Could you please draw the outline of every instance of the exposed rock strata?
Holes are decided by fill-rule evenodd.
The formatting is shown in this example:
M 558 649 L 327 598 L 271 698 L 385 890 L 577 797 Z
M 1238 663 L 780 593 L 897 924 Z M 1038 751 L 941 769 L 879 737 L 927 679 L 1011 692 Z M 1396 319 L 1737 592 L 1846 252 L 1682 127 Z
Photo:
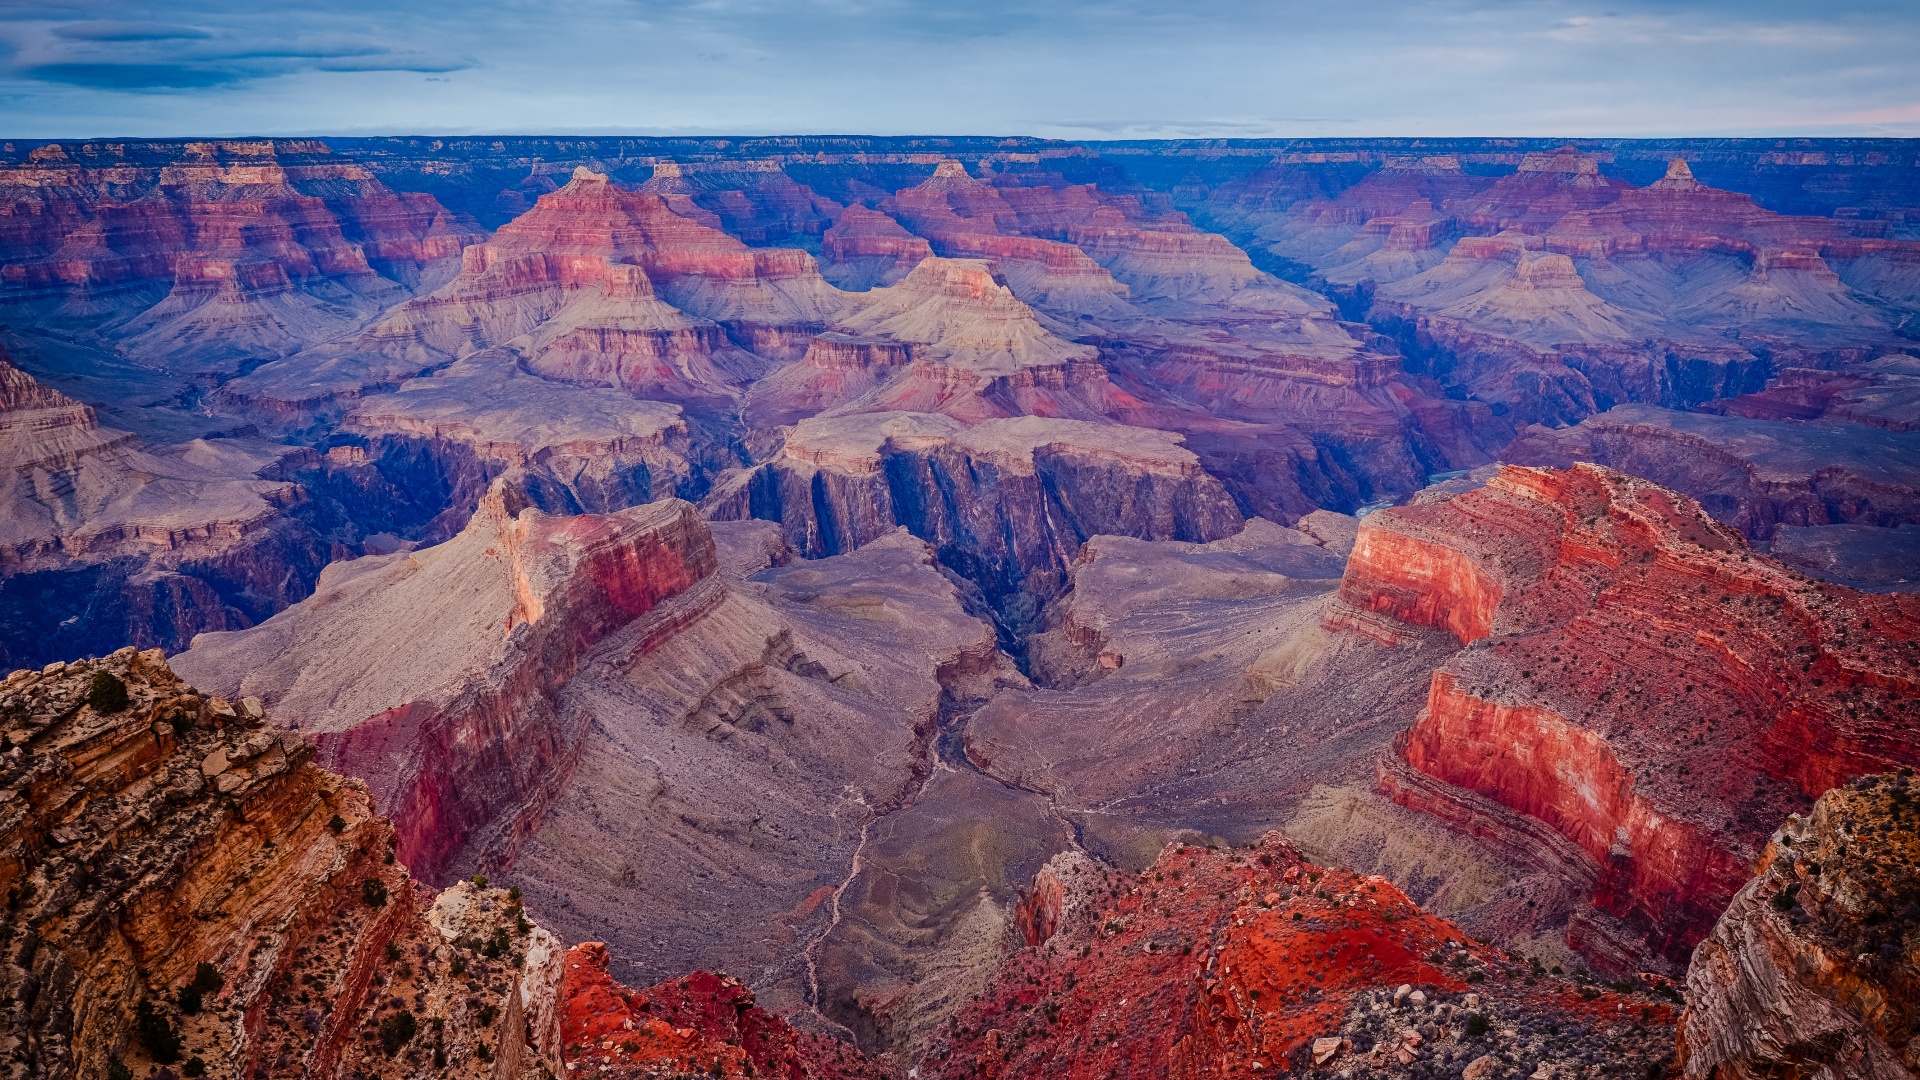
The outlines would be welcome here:
M 244 633 L 204 635 L 174 662 L 187 677 L 230 694 L 258 696 L 271 704 L 279 721 L 315 736 L 328 765 L 368 779 L 378 807 L 398 820 L 400 855 L 427 880 L 439 880 L 455 858 L 494 843 L 507 852 L 532 827 L 577 760 L 583 730 L 557 722 L 551 700 L 594 644 L 699 585 L 716 567 L 713 543 L 689 504 L 670 500 L 609 515 L 554 517 L 510 504 L 505 489 L 488 496 L 461 535 L 438 547 L 335 564 L 323 575 L 313 598 Z
M 178 159 L 161 166 L 123 162 L 93 165 L 51 155 L 0 170 L 6 213 L 0 220 L 0 247 L 8 253 L 0 277 L 0 298 L 30 318 L 56 324 L 91 324 L 147 360 L 191 370 L 231 373 L 249 359 L 287 354 L 314 342 L 352 331 L 435 273 L 479 235 L 425 194 L 393 192 L 357 163 L 336 158 L 317 142 L 201 142 L 182 145 Z
M 803 421 L 789 434 L 778 459 L 722 481 L 704 505 L 716 519 L 757 517 L 779 521 L 790 545 L 809 557 L 849 551 L 902 525 L 935 547 L 944 562 L 1000 598 L 1020 592 L 1031 575 L 1063 572 L 1085 539 L 1103 532 L 1149 539 L 1212 540 L 1235 531 L 1241 518 L 1229 495 L 1174 435 L 1117 426 L 1032 417 L 986 420 L 970 426 L 941 414 L 871 413 Z M 1030 590 L 1040 597 L 1051 592 L 1043 578 Z
M 158 651 L 136 654 L 130 647 L 101 660 L 16 672 L 0 685 L 0 717 L 9 747 L 0 807 L 0 883 L 8 897 L 0 1055 L 10 1077 L 170 1075 L 179 1067 L 211 1077 L 352 1077 L 394 1066 L 479 1078 L 556 1076 L 561 1072 L 558 1010 L 561 950 L 550 934 L 524 921 L 504 892 L 463 886 L 434 898 L 394 859 L 395 835 L 389 822 L 375 815 L 364 785 L 315 768 L 308 739 L 266 726 L 258 703 L 204 698 L 171 674 Z M 88 702 L 102 673 L 123 680 L 127 704 Z
M 0 661 L 44 663 L 65 652 L 110 651 L 124 643 L 177 649 L 199 631 L 247 626 L 303 595 L 329 555 L 316 530 L 287 513 L 305 498 L 300 486 L 269 478 L 296 450 L 254 439 L 195 440 L 171 446 L 146 446 L 130 433 L 100 426 L 95 410 L 37 383 L 0 354 L 0 470 L 5 470 L 0 512 Z
M 804 1031 L 756 1006 L 753 992 L 735 978 L 701 971 L 638 991 L 630 990 L 609 976 L 606 946 L 591 942 L 575 946 L 566 952 L 562 1036 L 573 1057 L 568 1066 L 615 1079 L 676 1075 L 739 1078 L 769 1076 L 784 1080 L 878 1080 L 892 1073 L 870 1063 L 845 1043 Z
M 1920 759 L 1913 733 L 1919 617 L 1906 597 L 1866 595 L 1802 578 L 1758 555 L 1684 497 L 1594 465 L 1563 471 L 1506 467 L 1481 490 L 1372 515 L 1363 524 L 1332 621 L 1391 638 L 1394 625 L 1443 629 L 1470 647 L 1433 675 L 1426 710 L 1398 746 L 1412 769 L 1547 824 L 1582 853 L 1566 870 L 1571 880 L 1592 880 L 1593 917 L 1576 915 L 1568 939 L 1597 963 L 1614 968 L 1685 957 L 1742 884 L 1771 822 L 1849 777 Z M 1382 779 L 1392 796 L 1466 827 L 1479 811 L 1441 788 L 1402 785 Z
M 1774 1075 L 1871 1080 L 1906 1080 L 1920 1070 L 1920 972 L 1914 937 L 1920 916 L 1920 816 L 1910 769 L 1899 774 L 1864 777 L 1824 794 L 1806 817 L 1794 816 L 1769 841 L 1753 879 L 1743 886 L 1711 934 L 1696 950 L 1687 977 L 1689 1007 L 1682 1021 L 1681 1050 L 1686 1077 L 1702 1079 Z

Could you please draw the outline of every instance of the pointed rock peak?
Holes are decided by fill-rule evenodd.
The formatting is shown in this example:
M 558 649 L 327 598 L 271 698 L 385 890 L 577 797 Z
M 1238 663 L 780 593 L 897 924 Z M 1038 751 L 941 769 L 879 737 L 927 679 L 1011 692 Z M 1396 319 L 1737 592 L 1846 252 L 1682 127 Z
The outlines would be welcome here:
M 1681 158 L 1675 158 L 1670 162 L 1664 178 L 1651 185 L 1652 190 L 1675 191 L 1700 191 L 1704 186 L 1695 179 L 1687 162 Z
M 964 163 L 955 159 L 945 159 L 938 164 L 933 175 L 933 179 L 971 179 Z
M 609 183 L 608 174 L 596 172 L 583 165 L 574 169 L 569 186 L 575 183 Z

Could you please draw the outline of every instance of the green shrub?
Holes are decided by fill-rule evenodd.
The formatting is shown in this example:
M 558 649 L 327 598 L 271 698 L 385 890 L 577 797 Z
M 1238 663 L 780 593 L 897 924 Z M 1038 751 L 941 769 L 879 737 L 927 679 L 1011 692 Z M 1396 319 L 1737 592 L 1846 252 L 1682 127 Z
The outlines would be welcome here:
M 203 961 L 198 964 L 193 979 L 179 991 L 177 1000 L 181 1012 L 186 1015 L 194 1015 L 202 1011 L 204 994 L 217 993 L 224 985 L 224 980 L 215 966 L 209 962 Z
M 151 1058 L 158 1064 L 168 1065 L 179 1061 L 181 1049 L 180 1039 L 171 1017 L 148 1001 L 143 1000 L 136 1006 L 135 1025 L 135 1036 Z
M 88 698 L 89 705 L 97 712 L 103 714 L 117 713 L 128 707 L 129 699 L 126 683 L 110 672 L 100 671 L 93 675 Z
M 379 1026 L 379 1037 L 383 1050 L 390 1058 L 396 1055 L 402 1047 L 413 1039 L 417 1033 L 417 1025 L 413 1014 L 407 1010 L 402 1010 L 383 1019 Z

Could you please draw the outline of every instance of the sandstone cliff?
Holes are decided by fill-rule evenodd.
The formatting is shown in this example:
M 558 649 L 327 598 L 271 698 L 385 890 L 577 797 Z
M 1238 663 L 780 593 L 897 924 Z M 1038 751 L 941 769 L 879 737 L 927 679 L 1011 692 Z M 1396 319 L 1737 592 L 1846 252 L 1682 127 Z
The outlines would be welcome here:
M 203 697 L 171 674 L 159 653 L 128 649 L 101 660 L 15 672 L 0 687 L 5 787 L 0 789 L 0 883 L 7 895 L 0 1062 L 15 1077 L 115 1076 L 349 1077 L 393 1067 L 479 1078 L 557 1076 L 561 1071 L 557 991 L 562 977 L 558 942 L 525 919 L 505 892 L 464 886 L 437 897 L 416 885 L 396 856 L 393 827 L 374 813 L 364 785 L 314 767 L 310 741 L 266 726 L 258 702 Z
M 1681 1025 L 1681 1050 L 1686 1076 L 1703 1080 L 1765 1075 L 1904 1080 L 1920 1070 L 1920 964 L 1916 964 L 1914 935 L 1920 912 L 1920 821 L 1910 769 L 1862 778 L 1823 794 L 1807 816 L 1792 816 L 1767 844 L 1754 877 L 1739 891 L 1711 934 L 1696 948 L 1687 977 L 1689 1006 Z
M 367 779 L 380 810 L 398 819 L 400 855 L 427 880 L 439 880 L 458 853 L 494 844 L 509 852 L 574 766 L 582 731 L 555 721 L 551 697 L 574 672 L 586 649 L 698 585 L 716 567 L 712 541 L 689 504 L 670 500 L 609 515 L 554 517 L 512 502 L 504 485 L 484 500 L 464 532 L 438 547 L 335 564 L 322 576 L 315 597 L 244 633 L 203 635 L 174 662 L 182 673 L 204 685 L 267 700 L 281 722 L 317 737 L 326 764 Z M 405 659 L 395 662 L 394 642 L 406 642 Z
M 1469 647 L 1433 674 L 1426 710 L 1399 744 L 1400 765 L 1384 768 L 1380 784 L 1399 801 L 1493 838 L 1528 827 L 1503 817 L 1509 812 L 1543 822 L 1572 845 L 1561 850 L 1513 837 L 1590 893 L 1595 914 L 1575 914 L 1568 940 L 1597 963 L 1616 968 L 1685 958 L 1742 884 L 1773 821 L 1852 776 L 1920 759 L 1913 731 L 1920 615 L 1906 597 L 1865 595 L 1806 579 L 1750 552 L 1735 532 L 1710 520 L 1690 499 L 1598 466 L 1580 465 L 1565 471 L 1505 467 L 1482 489 L 1371 515 L 1363 525 L 1330 621 L 1390 639 L 1421 626 L 1447 632 Z
M 359 164 L 333 157 L 321 143 L 210 142 L 186 143 L 172 162 L 77 161 L 60 152 L 0 170 L 0 189 L 6 192 L 5 267 L 0 273 L 0 301 L 31 321 L 89 326 L 150 363 L 230 375 L 250 359 L 291 353 L 313 342 L 352 331 L 434 275 L 479 235 L 425 194 L 393 192 Z

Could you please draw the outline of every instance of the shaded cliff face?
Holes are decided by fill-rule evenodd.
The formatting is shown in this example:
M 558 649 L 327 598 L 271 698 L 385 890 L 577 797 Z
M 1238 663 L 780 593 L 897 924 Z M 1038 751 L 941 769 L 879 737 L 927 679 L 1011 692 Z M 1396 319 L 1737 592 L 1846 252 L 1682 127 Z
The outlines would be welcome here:
M 512 513 L 503 487 L 487 498 L 462 534 L 437 548 L 336 564 L 323 576 L 315 597 L 246 632 L 203 636 L 174 661 L 182 672 L 204 685 L 268 700 L 281 722 L 317 736 L 327 764 L 369 779 L 378 806 L 401 822 L 399 852 L 425 878 L 437 880 L 458 853 L 495 842 L 510 850 L 574 766 L 582 732 L 555 721 L 551 698 L 576 669 L 585 650 L 695 586 L 716 568 L 712 541 L 690 505 L 671 500 L 614 514 L 555 518 L 530 508 Z
M 858 1051 L 822 1035 L 804 1032 L 756 1005 L 753 992 L 736 979 L 701 971 L 638 991 L 630 990 L 607 974 L 608 954 L 604 944 L 589 941 L 566 951 L 561 1033 L 570 1053 L 569 1069 L 583 1067 L 597 1075 L 618 1078 L 681 1075 L 736 1078 L 769 1076 L 784 1080 L 878 1080 L 893 1073 L 866 1061 Z
M 1915 935 L 1920 909 L 1920 816 L 1911 769 L 1862 778 L 1823 794 L 1808 815 L 1794 816 L 1770 839 L 1753 879 L 1743 886 L 1710 935 L 1696 950 L 1687 977 L 1689 1006 L 1682 1022 L 1681 1052 L 1687 1077 L 1714 1078 L 1780 1074 L 1903 1080 L 1920 1067 L 1920 965 Z
M 1384 879 L 1309 864 L 1277 833 L 1243 849 L 1172 845 L 1142 874 L 1117 873 L 1082 857 L 1062 856 L 1042 871 L 1020 908 L 1027 931 L 978 998 L 960 1011 L 921 1067 L 937 1076 L 1204 1077 L 1335 1069 L 1376 1076 L 1566 1074 L 1600 1062 L 1642 1074 L 1671 1056 L 1674 1008 L 1652 993 L 1599 992 L 1542 975 L 1498 950 L 1474 943 L 1454 925 L 1423 912 Z
M 314 341 L 352 331 L 421 282 L 480 236 L 425 194 L 392 192 L 360 164 L 336 158 L 318 142 L 205 142 L 183 144 L 172 162 L 88 162 L 53 153 L 0 170 L 7 206 L 0 242 L 8 256 L 0 276 L 0 298 L 26 319 L 57 325 L 87 325 L 151 363 L 192 371 L 232 373 L 249 359 L 290 353 Z
M 1380 781 L 1391 797 L 1476 833 L 1527 828 L 1502 818 L 1509 811 L 1543 822 L 1572 845 L 1556 854 L 1570 883 L 1589 889 L 1596 915 L 1575 914 L 1568 941 L 1604 967 L 1679 961 L 1703 937 L 1746 877 L 1771 822 L 1849 777 L 1920 759 L 1914 738 L 1916 613 L 1906 597 L 1864 595 L 1801 577 L 1749 551 L 1738 536 L 1674 493 L 1595 465 L 1560 471 L 1505 467 L 1482 490 L 1374 515 L 1364 522 L 1330 622 L 1389 638 L 1417 626 L 1446 631 L 1470 646 L 1433 675 L 1426 710 L 1398 746 L 1409 772 L 1387 767 Z
M 804 421 L 789 434 L 779 458 L 721 482 L 704 506 L 717 519 L 762 518 L 779 521 L 790 545 L 809 556 L 843 553 L 903 525 L 935 547 L 945 564 L 977 584 L 1003 606 L 1022 592 L 1042 599 L 1060 588 L 1059 577 L 1087 537 L 1108 533 L 1152 539 L 1212 540 L 1236 531 L 1242 517 L 1228 494 L 1174 435 L 1140 429 L 1034 417 L 986 421 L 970 426 L 940 414 L 874 413 Z
M 524 920 L 505 892 L 464 886 L 437 897 L 416 885 L 395 855 L 391 823 L 375 815 L 364 784 L 317 769 L 309 740 L 267 727 L 256 700 L 237 705 L 200 695 L 172 674 L 158 653 L 122 650 L 105 659 L 13 673 L 0 688 L 0 721 L 6 728 L 0 881 L 9 901 L 1 927 L 10 961 L 0 972 L 8 1004 L 0 1016 L 0 1045 L 13 1075 L 42 1077 L 106 1076 L 123 1066 L 136 1075 L 198 1070 L 212 1077 L 351 1077 L 400 1065 L 471 1077 L 549 1077 L 561 1071 L 556 995 L 561 979 L 558 942 Z
M 303 595 L 330 554 L 320 532 L 287 512 L 304 500 L 300 486 L 268 477 L 299 451 L 253 439 L 196 440 L 170 445 L 145 444 L 130 432 L 103 427 L 95 410 L 53 390 L 13 366 L 0 352 L 0 585 L 0 663 L 41 665 L 69 652 L 109 652 L 125 643 L 179 649 L 198 632 L 247 626 Z

